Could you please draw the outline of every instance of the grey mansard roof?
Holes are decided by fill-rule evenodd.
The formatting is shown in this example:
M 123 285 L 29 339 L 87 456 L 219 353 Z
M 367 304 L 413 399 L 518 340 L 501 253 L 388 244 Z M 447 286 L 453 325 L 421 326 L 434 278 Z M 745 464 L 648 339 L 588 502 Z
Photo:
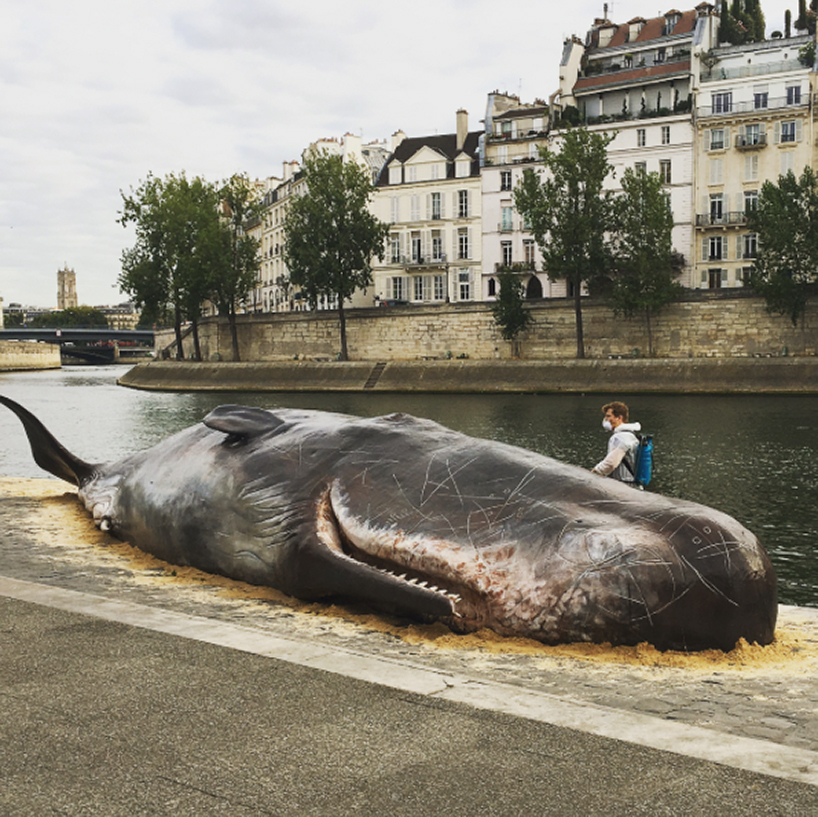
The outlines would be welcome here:
M 389 165 L 396 160 L 402 164 L 406 162 L 419 151 L 427 147 L 441 154 L 447 161 L 447 178 L 455 178 L 454 161 L 462 152 L 472 157 L 471 176 L 479 175 L 479 139 L 483 132 L 478 131 L 468 133 L 461 151 L 457 151 L 457 137 L 455 133 L 411 138 L 404 139 L 386 161 L 375 184 L 376 188 L 389 186 Z

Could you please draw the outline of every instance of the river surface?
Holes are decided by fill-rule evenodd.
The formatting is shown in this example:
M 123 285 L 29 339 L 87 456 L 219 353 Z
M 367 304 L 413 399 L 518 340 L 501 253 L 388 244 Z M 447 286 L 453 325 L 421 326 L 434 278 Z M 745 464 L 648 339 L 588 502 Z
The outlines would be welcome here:
M 402 411 L 431 419 L 469 434 L 521 446 L 590 469 L 605 453 L 608 436 L 601 427 L 601 404 L 621 398 L 631 407 L 631 419 L 642 423 L 643 431 L 655 436 L 655 468 L 650 490 L 707 504 L 735 517 L 755 533 L 770 553 L 778 574 L 780 599 L 783 603 L 818 606 L 818 396 L 698 396 L 606 394 L 564 395 L 443 395 L 311 393 L 155 393 L 118 387 L 115 380 L 128 369 L 121 366 L 88 367 L 37 372 L 0 373 L 0 393 L 22 403 L 40 418 L 65 447 L 87 462 L 105 462 L 150 446 L 166 436 L 200 420 L 211 408 L 224 403 L 238 403 L 272 409 L 279 407 L 313 408 L 366 416 Z M 33 461 L 20 423 L 12 413 L 0 406 L 0 476 L 46 477 Z

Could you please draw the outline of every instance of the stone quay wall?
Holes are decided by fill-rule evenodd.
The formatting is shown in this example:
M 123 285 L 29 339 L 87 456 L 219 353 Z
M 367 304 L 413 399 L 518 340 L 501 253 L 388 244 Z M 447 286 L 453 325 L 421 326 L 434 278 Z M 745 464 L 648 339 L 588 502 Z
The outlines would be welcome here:
M 60 352 L 60 346 L 55 344 L 20 341 L 0 341 L 0 371 L 34 370 L 39 369 L 52 369 L 61 367 Z
M 768 314 L 762 299 L 736 291 L 728 293 L 693 293 L 652 318 L 653 357 L 658 358 L 710 358 L 789 356 L 815 356 L 818 352 L 818 304 L 810 305 L 803 320 L 795 328 L 787 317 Z M 500 360 L 513 358 L 512 343 L 503 340 L 495 324 L 489 304 L 451 304 L 436 306 L 414 306 L 349 310 L 347 320 L 349 360 L 378 361 L 466 358 L 478 360 Z M 303 313 L 243 315 L 238 317 L 240 352 L 242 361 L 268 361 L 302 359 L 335 360 L 340 346 L 337 312 Z M 629 319 L 616 315 L 605 303 L 588 298 L 582 303 L 586 358 L 648 357 L 648 337 L 645 318 Z M 521 360 L 564 360 L 576 357 L 576 332 L 573 302 L 561 299 L 528 304 L 534 321 L 515 346 Z M 203 360 L 231 360 L 230 330 L 225 318 L 208 318 L 199 326 Z M 161 350 L 173 342 L 173 331 L 157 332 L 156 349 Z M 183 341 L 185 357 L 190 358 L 194 346 L 191 336 Z

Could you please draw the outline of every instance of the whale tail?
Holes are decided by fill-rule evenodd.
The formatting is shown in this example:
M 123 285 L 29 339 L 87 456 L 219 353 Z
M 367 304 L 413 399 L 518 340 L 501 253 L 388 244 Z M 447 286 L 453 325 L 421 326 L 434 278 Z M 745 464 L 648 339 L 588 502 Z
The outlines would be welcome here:
M 57 477 L 81 487 L 94 477 L 97 472 L 98 466 L 84 462 L 66 450 L 34 415 L 13 400 L 0 395 L 0 402 L 14 412 L 22 422 L 27 435 L 35 462 L 42 468 Z

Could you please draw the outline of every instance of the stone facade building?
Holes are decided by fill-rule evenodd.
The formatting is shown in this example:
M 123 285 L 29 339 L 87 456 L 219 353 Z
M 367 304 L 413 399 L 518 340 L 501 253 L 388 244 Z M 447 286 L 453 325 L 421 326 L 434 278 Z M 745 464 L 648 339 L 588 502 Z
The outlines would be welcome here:
M 777 182 L 779 175 L 792 171 L 799 177 L 807 165 L 814 165 L 815 123 L 812 100 L 815 77 L 811 64 L 803 62 L 799 55 L 812 39 L 808 35 L 716 48 L 703 55 L 696 111 L 696 232 L 694 288 L 741 287 L 753 265 L 758 239 L 746 229 L 747 213 L 757 206 L 759 193 L 765 181 Z
M 371 207 L 376 217 L 392 225 L 383 263 L 375 260 L 373 272 L 375 303 L 423 303 L 472 301 L 480 299 L 481 241 L 481 189 L 479 147 L 481 131 L 468 132 L 468 113 L 460 109 L 455 133 L 401 139 L 388 159 L 378 178 Z

